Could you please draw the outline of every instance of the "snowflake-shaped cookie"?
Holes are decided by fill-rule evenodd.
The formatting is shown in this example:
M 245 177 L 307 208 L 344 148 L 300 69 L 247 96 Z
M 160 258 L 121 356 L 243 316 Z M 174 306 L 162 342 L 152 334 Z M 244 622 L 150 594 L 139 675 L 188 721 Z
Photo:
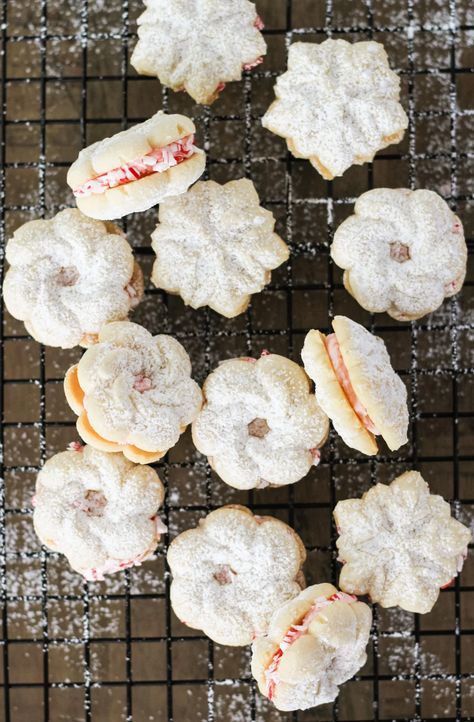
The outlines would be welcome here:
M 300 710 L 331 702 L 338 696 L 339 685 L 351 678 L 367 662 L 366 648 L 370 632 L 372 615 L 369 607 L 353 596 L 339 592 L 332 584 L 324 583 L 309 587 L 274 612 L 269 625 L 267 636 L 255 640 L 252 649 L 252 672 L 257 681 L 261 693 L 271 700 L 280 711 Z
M 462 224 L 443 199 L 432 191 L 382 188 L 369 191 L 360 196 L 355 205 L 355 213 L 343 222 L 336 231 L 330 254 L 336 264 L 345 270 L 344 285 L 362 307 L 371 312 L 386 312 L 396 320 L 415 320 L 431 312 L 442 304 L 444 298 L 456 294 L 462 286 L 466 272 L 467 251 Z
M 340 587 L 350 593 L 369 594 L 372 600 L 384 607 L 398 606 L 410 612 L 425 613 L 430 611 L 438 598 L 441 587 L 446 586 L 461 570 L 471 536 L 469 529 L 451 517 L 450 505 L 440 495 L 431 495 L 428 486 L 417 471 L 409 471 L 397 478 L 389 485 L 377 484 L 360 498 L 340 501 L 333 512 L 340 536 L 337 542 L 340 560 L 344 562 L 339 581 Z
M 191 365 L 189 357 L 182 345 L 171 336 L 163 335 L 153 336 L 145 329 L 137 324 L 116 322 L 105 326 L 99 334 L 99 342 L 85 352 L 79 363 L 69 369 L 65 379 L 65 392 L 69 405 L 78 416 L 77 429 L 84 441 L 104 451 L 122 451 L 132 462 L 145 463 L 158 460 L 176 443 L 187 425 L 193 421 L 201 407 L 202 397 L 200 388 L 191 378 Z
M 203 630 L 205 634 L 218 643 L 239 646 L 249 644 L 257 636 L 265 633 L 273 610 L 299 593 L 304 585 L 304 578 L 301 571 L 306 555 L 305 549 L 298 535 L 283 522 L 271 517 L 254 516 L 250 510 L 241 506 L 224 506 L 202 519 L 198 527 L 181 533 L 171 544 L 168 551 L 168 560 L 173 576 L 170 594 L 173 609 L 182 622 L 191 627 Z
M 401 140 L 408 125 L 407 116 L 399 102 L 400 84 L 398 76 L 390 69 L 386 53 L 382 45 L 372 41 L 351 44 L 344 40 L 329 39 L 320 44 L 297 42 L 289 47 L 288 71 L 278 78 L 275 88 L 276 99 L 262 119 L 263 126 L 287 140 L 288 149 L 297 157 L 307 158 L 325 179 L 330 179 L 341 175 L 352 165 L 371 161 L 377 151 Z
M 107 322 L 126 319 L 131 309 L 139 303 L 143 293 L 143 280 L 141 270 L 134 260 L 132 251 L 122 231 L 113 224 L 92 220 L 76 209 L 65 209 L 49 220 L 34 220 L 20 227 L 7 244 L 6 257 L 11 266 L 5 277 L 3 289 L 5 303 L 10 313 L 16 318 L 23 321 L 29 334 L 45 345 L 66 348 L 94 343 L 101 328 Z
M 241 80 L 243 70 L 251 69 L 262 62 L 262 56 L 266 54 L 266 44 L 260 30 L 264 27 L 256 12 L 255 5 L 247 0 L 157 0 L 145 0 L 146 9 L 138 20 L 138 41 L 131 58 L 131 64 L 139 73 L 158 77 L 162 83 L 176 91 L 186 90 L 197 103 L 210 104 L 216 99 L 226 82 Z
M 307 474 L 312 465 L 318 464 L 320 456 L 318 449 L 326 440 L 328 433 L 328 420 L 311 391 L 309 379 L 301 367 L 292 361 L 279 355 L 264 353 L 260 359 L 238 358 L 224 361 L 206 379 L 203 389 L 205 403 L 192 428 L 194 442 L 199 451 L 206 455 L 212 467 L 227 484 L 239 489 L 261 488 L 295 483 Z
M 258 195 L 252 182 L 246 178 L 221 185 L 213 181 L 199 182 L 183 195 L 165 200 L 160 204 L 159 217 L 160 222 L 152 236 L 154 249 L 157 256 L 153 269 L 152 280 L 156 286 L 169 292 L 181 295 L 185 303 L 195 308 L 207 305 L 227 317 L 234 317 L 246 309 L 250 301 L 250 295 L 259 292 L 270 280 L 270 271 L 288 259 L 289 253 L 287 246 L 274 231 L 275 220 L 273 214 L 260 206 Z
M 55 455 L 46 462 L 37 478 L 33 517 L 35 529 L 43 544 L 66 556 L 72 568 L 90 580 L 103 579 L 105 575 L 133 566 L 138 566 L 153 555 L 161 534 L 166 529 L 156 514 L 164 499 L 164 488 L 157 474 L 151 467 L 133 464 L 120 453 L 108 454 L 90 447 L 74 443 L 69 450 Z

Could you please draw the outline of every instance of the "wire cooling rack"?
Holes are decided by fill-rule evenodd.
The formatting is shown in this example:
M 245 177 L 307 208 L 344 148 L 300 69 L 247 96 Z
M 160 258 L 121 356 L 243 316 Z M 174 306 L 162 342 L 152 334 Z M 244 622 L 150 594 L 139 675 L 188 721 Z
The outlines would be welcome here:
M 138 77 L 128 63 L 141 2 L 128 0 L 1 0 L 2 38 L 1 212 L 2 242 L 26 219 L 49 216 L 73 202 L 65 183 L 65 171 L 82 146 L 148 117 L 160 107 L 193 115 L 208 156 L 208 176 L 221 181 L 244 176 L 253 178 L 263 202 L 278 218 L 278 230 L 291 246 L 291 262 L 274 273 L 271 286 L 255 298 L 248 313 L 230 322 L 208 311 L 186 310 L 180 301 L 150 287 L 135 318 L 153 332 L 170 332 L 181 340 L 192 357 L 195 377 L 201 382 L 220 359 L 270 349 L 298 360 L 304 335 L 310 327 L 328 328 L 330 316 L 342 311 L 383 337 L 409 391 L 411 411 L 410 443 L 398 452 L 370 459 L 351 452 L 332 433 L 318 468 L 296 486 L 244 494 L 231 489 L 216 478 L 186 436 L 157 468 L 168 488 L 164 517 L 172 535 L 194 525 L 200 516 L 224 503 L 239 502 L 287 520 L 300 533 L 308 549 L 307 582 L 338 579 L 331 511 L 337 499 L 360 495 L 374 481 L 389 481 L 406 468 L 419 468 L 434 490 L 451 500 L 456 517 L 469 524 L 473 501 L 473 276 L 471 270 L 461 295 L 421 322 L 405 324 L 364 313 L 343 289 L 339 272 L 329 261 L 328 250 L 334 228 L 350 213 L 355 197 L 373 186 L 427 187 L 439 192 L 462 217 L 473 252 L 474 10 L 469 0 L 381 0 L 375 1 L 261 0 L 257 6 L 265 22 L 269 51 L 265 64 L 228 87 L 212 108 L 195 107 L 185 94 L 167 93 L 156 80 Z M 343 686 L 337 702 L 304 713 L 280 714 L 258 695 L 250 674 L 248 649 L 223 648 L 177 622 L 169 606 L 169 581 L 162 546 L 155 561 L 100 583 L 86 584 L 69 571 L 63 559 L 39 547 L 31 528 L 31 498 L 36 474 L 44 460 L 75 438 L 74 421 L 63 400 L 63 373 L 79 354 L 41 347 L 26 336 L 23 327 L 5 313 L 2 326 L 3 370 L 3 449 L 1 512 L 2 695 L 0 717 L 4 722 L 111 721 L 238 722 L 341 720 L 469 720 L 474 714 L 474 567 L 470 560 L 452 588 L 443 592 L 433 612 L 423 617 L 376 607 L 367 663 L 354 680 Z M 282 141 L 261 128 L 259 120 L 272 98 L 273 79 L 284 70 L 288 44 L 296 40 L 320 41 L 329 36 L 383 41 L 402 82 L 402 101 L 411 121 L 403 143 L 379 154 L 373 164 L 352 169 L 332 183 L 322 181 L 308 163 L 290 157 Z M 156 210 L 126 220 L 125 229 L 148 278 L 153 258 L 149 243 Z

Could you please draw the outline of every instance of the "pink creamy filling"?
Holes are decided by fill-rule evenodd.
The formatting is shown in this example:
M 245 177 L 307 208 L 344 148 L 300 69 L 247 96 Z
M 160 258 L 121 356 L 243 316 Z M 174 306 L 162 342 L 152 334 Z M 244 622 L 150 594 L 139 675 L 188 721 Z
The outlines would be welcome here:
M 286 633 L 277 651 L 274 655 L 270 664 L 265 672 L 266 682 L 266 695 L 270 701 L 273 699 L 278 678 L 278 669 L 284 653 L 295 642 L 308 631 L 309 626 L 316 616 L 326 607 L 337 601 L 348 603 L 358 601 L 356 596 L 346 594 L 342 592 L 338 592 L 328 597 L 319 597 L 314 603 L 303 618 L 300 624 L 296 624 L 291 626 Z
M 135 380 L 133 386 L 134 389 L 143 394 L 146 391 L 152 389 L 153 385 L 151 379 L 143 374 L 140 374 L 135 377 Z
M 453 295 L 459 291 L 462 286 L 463 279 L 464 277 L 464 273 L 452 281 L 444 285 L 444 293 Z
M 142 562 L 154 557 L 154 549 L 149 549 L 132 559 L 119 559 L 109 560 L 100 567 L 94 567 L 83 572 L 83 575 L 86 581 L 102 581 L 105 575 L 115 573 L 134 566 L 140 566 Z M 157 515 L 151 518 L 155 523 L 156 537 L 156 544 L 159 541 L 160 535 L 167 532 L 167 527 Z
M 327 336 L 325 340 L 326 348 L 337 378 L 351 406 L 363 425 L 367 430 L 375 435 L 379 435 L 380 433 L 370 418 L 366 409 L 357 396 L 351 383 L 348 370 L 344 362 L 337 339 L 334 333 Z
M 89 180 L 74 189 L 73 193 L 75 197 L 87 197 L 91 195 L 104 193 L 108 190 L 143 178 L 156 173 L 162 173 L 190 158 L 197 150 L 194 144 L 194 135 L 190 135 L 164 147 L 156 149 L 141 157 Z
M 73 441 L 68 444 L 67 449 L 68 450 L 72 451 L 79 452 L 79 453 L 83 451 L 84 447 L 80 442 L 76 441 Z

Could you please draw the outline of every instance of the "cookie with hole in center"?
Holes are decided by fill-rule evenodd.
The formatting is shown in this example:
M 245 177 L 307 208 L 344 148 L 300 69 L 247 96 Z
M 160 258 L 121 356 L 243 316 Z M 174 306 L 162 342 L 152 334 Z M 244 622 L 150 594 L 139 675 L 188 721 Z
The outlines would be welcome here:
M 203 387 L 205 403 L 192 426 L 193 440 L 199 451 L 207 456 L 211 466 L 226 483 L 238 489 L 249 489 L 292 484 L 304 477 L 312 466 L 319 463 L 320 455 L 319 448 L 325 443 L 328 433 L 328 420 L 312 393 L 310 381 L 302 368 L 292 361 L 279 355 L 264 352 L 258 360 L 248 357 L 232 359 L 222 362 L 207 378 Z
M 78 208 L 85 214 L 96 219 L 108 220 L 147 210 L 169 196 L 174 196 L 184 192 L 201 176 L 205 168 L 205 153 L 194 145 L 195 125 L 187 116 L 159 112 L 146 121 L 95 143 L 81 150 L 77 159 L 68 170 L 67 182 L 75 197 Z
M 466 274 L 467 250 L 461 221 L 437 193 L 427 190 L 418 190 L 379 188 L 364 193 L 357 199 L 353 215 L 346 219 L 336 230 L 331 248 L 331 255 L 335 263 L 344 270 L 344 286 L 363 308 L 371 312 L 386 312 L 398 321 L 416 320 L 437 309 L 446 297 L 451 297 L 460 291 Z
M 164 499 L 164 487 L 157 474 L 151 467 L 133 464 L 120 453 L 109 454 L 74 442 L 67 451 L 58 453 L 49 459 L 38 474 L 33 502 L 34 510 L 33 519 L 35 530 L 42 542 L 51 549 L 66 556 L 72 568 L 90 581 L 102 580 L 104 576 L 135 566 L 152 557 L 162 534 L 166 529 L 156 514 Z
M 408 117 L 399 102 L 400 81 L 396 73 L 390 69 L 386 52 L 380 43 L 369 41 L 350 43 L 344 40 L 328 39 L 321 43 L 296 42 L 289 47 L 288 70 L 278 78 L 275 87 L 276 99 L 262 118 L 263 126 L 286 140 L 288 148 L 295 157 L 308 159 L 323 177 L 328 180 L 341 175 L 352 165 L 359 165 L 371 161 L 377 151 L 401 140 L 408 125 Z
M 406 387 L 393 368 L 384 341 L 359 324 L 344 316 L 336 316 L 331 323 L 335 332 L 327 336 L 313 329 L 307 334 L 301 354 L 306 372 L 314 380 L 316 398 L 333 423 L 334 427 L 347 445 L 368 455 L 375 455 L 378 450 L 376 437 L 381 436 L 392 451 L 407 443 L 408 415 Z
M 111 452 L 121 451 L 130 460 L 137 463 L 150 463 L 158 460 L 177 442 L 181 434 L 197 415 L 202 403 L 202 392 L 191 376 L 191 362 L 184 348 L 177 340 L 167 335 L 154 336 L 137 323 L 110 323 L 101 330 L 97 344 L 87 350 L 79 362 L 68 370 L 64 384 L 67 401 L 79 418 L 76 425 L 79 434 L 85 442 L 101 450 Z
M 132 309 L 137 306 L 143 295 L 143 276 L 124 234 L 117 226 L 88 218 L 76 209 L 65 209 L 49 220 L 40 219 L 31 221 L 18 228 L 6 248 L 6 258 L 10 265 L 4 281 L 3 290 L 6 307 L 14 317 L 24 322 L 25 328 L 34 339 L 48 346 L 71 348 L 77 345 L 87 347 L 96 341 L 101 327 L 109 322 L 125 320 Z
M 371 625 L 372 616 L 370 608 L 356 597 L 339 591 L 332 584 L 324 583 L 308 587 L 295 598 L 274 611 L 269 624 L 267 635 L 255 640 L 252 646 L 252 672 L 263 695 L 273 702 L 277 709 L 284 711 L 303 710 L 333 701 L 338 695 L 339 685 L 350 679 L 365 664 L 367 657 L 366 651 Z
M 387 485 L 379 483 L 364 493 L 360 499 L 350 499 L 338 502 L 333 513 L 339 535 L 337 542 L 339 560 L 343 562 L 339 582 L 340 588 L 349 593 L 370 595 L 372 601 L 384 607 L 398 606 L 408 611 L 424 614 L 430 612 L 439 596 L 440 588 L 448 586 L 461 570 L 472 536 L 469 529 L 451 516 L 451 506 L 439 495 L 431 494 L 428 485 L 418 471 L 408 471 Z
M 245 311 L 249 304 L 252 294 L 260 292 L 270 280 L 272 270 L 288 259 L 289 251 L 285 243 L 274 231 L 275 219 L 272 213 L 261 206 L 254 184 L 249 179 L 241 179 L 221 185 L 213 181 L 197 182 L 186 194 L 165 200 L 160 206 L 158 226 L 152 235 L 152 245 L 157 257 L 153 267 L 152 280 L 156 287 L 181 296 L 186 304 L 198 309 L 206 305 L 222 315 L 231 318 Z
M 185 90 L 197 103 L 210 104 L 217 98 L 227 82 L 240 80 L 244 70 L 250 70 L 261 63 L 266 52 L 266 44 L 262 34 L 263 24 L 256 12 L 255 4 L 246 0 L 190 0 L 145 0 L 146 9 L 138 19 L 138 40 L 131 58 L 131 65 L 141 74 L 158 77 L 162 84 L 176 91 Z
M 208 637 L 221 644 L 240 646 L 248 644 L 256 637 L 265 633 L 273 610 L 299 593 L 305 584 L 301 569 L 306 557 L 304 545 L 297 534 L 286 524 L 275 518 L 255 515 L 246 507 L 229 505 L 212 512 L 200 521 L 198 526 L 177 536 L 169 546 L 167 558 L 173 577 L 170 594 L 173 610 L 182 622 L 192 628 L 203 630 Z

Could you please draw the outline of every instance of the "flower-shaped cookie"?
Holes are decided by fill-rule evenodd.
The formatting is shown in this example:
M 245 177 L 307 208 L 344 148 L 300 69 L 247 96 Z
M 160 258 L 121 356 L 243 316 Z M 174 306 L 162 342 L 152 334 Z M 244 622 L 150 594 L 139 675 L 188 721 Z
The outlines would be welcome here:
M 288 149 L 297 157 L 308 159 L 324 178 L 331 179 L 342 174 L 353 164 L 362 164 L 372 160 L 377 151 L 401 140 L 408 125 L 408 119 L 399 101 L 400 80 L 390 69 L 386 53 L 382 45 L 372 41 L 351 44 L 344 40 L 329 39 L 320 44 L 297 42 L 289 47 L 288 71 L 278 78 L 275 88 L 276 99 L 262 119 L 263 126 L 287 140 Z
M 341 589 L 355 594 L 369 594 L 372 600 L 384 607 L 398 606 L 410 612 L 425 613 L 430 611 L 438 598 L 440 589 L 448 584 L 461 570 L 471 536 L 470 530 L 451 516 L 450 505 L 440 495 L 431 495 L 428 486 L 417 471 L 409 471 L 397 478 L 389 485 L 377 484 L 359 499 L 350 499 L 339 502 L 333 512 L 340 536 L 337 542 L 339 557 L 343 564 L 339 582 Z
M 133 464 L 120 453 L 108 454 L 88 446 L 83 447 L 76 443 L 67 451 L 59 453 L 48 460 L 38 475 L 33 503 L 34 507 L 34 527 L 41 541 L 51 549 L 65 555 L 73 569 L 89 580 L 99 580 L 112 573 L 134 566 L 152 557 L 161 535 L 166 529 L 156 514 L 164 499 L 164 488 L 157 474 L 151 467 Z
M 139 303 L 143 293 L 143 280 L 140 268 L 134 261 L 132 251 L 122 231 L 113 224 L 92 220 L 76 209 L 65 209 L 49 220 L 34 220 L 20 227 L 7 244 L 6 257 L 11 266 L 5 277 L 3 289 L 5 303 L 10 313 L 16 318 L 23 321 L 28 332 L 38 341 L 46 345 L 70 348 L 78 345 L 87 346 L 94 343 L 101 328 L 107 322 L 126 319 L 131 309 Z
M 334 333 L 327 336 L 313 329 L 307 334 L 301 354 L 306 371 L 315 383 L 316 398 L 331 420 L 335 428 L 347 445 L 369 455 L 377 454 L 378 448 L 376 437 L 381 435 L 391 450 L 395 450 L 407 442 L 408 415 L 406 386 L 393 369 L 384 341 L 359 324 L 344 316 L 335 316 L 332 322 Z
M 310 389 L 310 381 L 302 368 L 292 361 L 279 355 L 264 353 L 260 359 L 238 358 L 224 361 L 206 379 L 203 389 L 205 403 L 192 428 L 194 442 L 199 451 L 208 456 L 209 463 L 224 481 L 235 488 L 246 489 L 280 486 L 296 482 L 307 474 L 312 465 L 318 464 L 320 456 L 318 448 L 324 444 L 328 434 L 328 420 Z
M 239 646 L 249 644 L 257 636 L 265 633 L 271 615 L 275 608 L 298 594 L 304 585 L 304 578 L 301 571 L 306 555 L 304 547 L 298 535 L 286 524 L 274 518 L 254 516 L 250 510 L 241 506 L 224 506 L 202 519 L 197 527 L 180 534 L 171 544 L 168 551 L 168 561 L 173 577 L 170 593 L 172 606 L 176 614 L 187 626 L 203 630 L 205 634 L 218 643 Z
M 131 64 L 139 73 L 158 77 L 162 83 L 176 91 L 186 90 L 197 103 L 210 104 L 218 97 L 226 82 L 241 80 L 242 71 L 250 69 L 261 63 L 266 52 L 266 44 L 260 31 L 264 26 L 257 14 L 254 3 L 244 0 L 194 0 L 183 4 L 182 0 L 144 0 L 146 9 L 138 20 L 138 41 L 131 58 Z
M 332 584 L 324 583 L 309 587 L 274 612 L 269 625 L 267 636 L 255 640 L 252 649 L 252 672 L 257 681 L 261 693 L 271 700 L 279 710 L 286 711 L 305 709 L 333 701 L 337 697 L 339 685 L 348 680 L 365 664 L 367 656 L 365 651 L 370 632 L 372 615 L 369 607 L 352 596 L 339 592 Z
M 272 213 L 261 207 L 255 187 L 250 180 L 243 179 L 220 185 L 214 181 L 198 182 L 186 193 L 178 197 L 166 199 L 160 206 L 159 215 L 160 222 L 152 236 L 154 249 L 157 256 L 153 269 L 152 279 L 155 285 L 171 293 L 179 294 L 185 302 L 195 308 L 207 305 L 228 318 L 235 316 L 247 309 L 251 294 L 261 291 L 270 280 L 270 271 L 288 259 L 289 253 L 287 246 L 274 231 L 275 220 Z
M 158 460 L 176 443 L 187 425 L 193 421 L 201 407 L 202 397 L 200 388 L 191 378 L 191 363 L 186 351 L 178 341 L 167 335 L 152 336 L 147 330 L 137 324 L 116 322 L 105 326 L 99 334 L 99 342 L 87 350 L 79 362 L 66 373 L 65 392 L 69 405 L 78 416 L 77 429 L 84 441 L 99 449 L 110 452 L 122 451 L 127 458 L 138 463 L 146 463 Z
M 344 269 L 344 285 L 362 307 L 371 312 L 386 312 L 395 319 L 403 321 L 417 319 L 433 311 L 441 305 L 444 298 L 456 294 L 462 286 L 466 272 L 467 251 L 462 224 L 443 199 L 433 191 L 379 188 L 364 193 L 355 204 L 355 213 L 343 222 L 336 231 L 331 249 L 331 255 L 336 264 Z

